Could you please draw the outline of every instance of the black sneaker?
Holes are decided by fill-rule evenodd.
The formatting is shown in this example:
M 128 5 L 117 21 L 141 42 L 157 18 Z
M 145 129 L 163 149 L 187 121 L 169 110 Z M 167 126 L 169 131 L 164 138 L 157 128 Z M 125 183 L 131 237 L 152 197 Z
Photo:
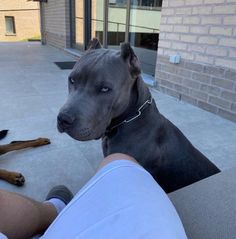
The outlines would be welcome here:
M 53 198 L 57 198 L 64 202 L 66 205 L 70 202 L 73 197 L 73 196 L 72 192 L 65 186 L 63 185 L 60 185 L 53 187 L 49 192 L 46 198 L 46 200 L 52 199 Z

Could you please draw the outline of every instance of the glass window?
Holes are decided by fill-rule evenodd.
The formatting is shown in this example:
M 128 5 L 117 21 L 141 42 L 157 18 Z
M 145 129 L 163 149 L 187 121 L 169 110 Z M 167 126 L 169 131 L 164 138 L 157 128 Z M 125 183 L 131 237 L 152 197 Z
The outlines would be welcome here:
M 103 0 L 92 0 L 91 3 L 91 37 L 94 38 L 94 37 L 98 38 L 101 44 L 103 44 L 103 39 L 104 15 L 104 9 Z
M 14 34 L 16 33 L 15 26 L 15 21 L 13 16 L 5 16 L 6 32 L 6 34 Z
M 161 16 L 161 8 L 156 5 L 160 1 L 150 0 L 132 0 L 131 8 L 130 12 L 129 33 L 129 41 L 135 50 L 135 51 L 141 62 L 142 68 L 144 72 L 154 76 L 155 71 L 157 50 L 158 45 L 160 24 Z
M 114 5 L 118 7 L 126 7 L 127 5 L 127 0 L 109 0 L 109 5 Z
M 75 0 L 75 26 L 76 32 L 75 39 L 76 47 L 79 49 L 83 50 L 84 48 L 84 1 L 79 0 Z
M 139 7 L 152 7 L 150 8 L 157 7 L 161 7 L 162 5 L 162 1 L 164 0 L 131 0 L 131 5 Z M 118 7 L 126 7 L 127 3 L 127 1 L 125 0 L 109 0 L 109 5 L 114 5 Z
M 127 5 L 127 0 L 116 0 L 116 5 L 109 5 L 108 10 L 108 26 L 107 39 L 107 43 L 108 47 L 115 48 L 119 48 L 120 44 L 120 43 L 125 41 L 126 23 L 127 15 L 127 11 L 125 6 Z M 110 4 L 111 3 L 111 0 L 110 0 Z
M 161 7 L 162 5 L 162 0 L 131 0 L 131 4 L 133 2 L 135 2 L 140 6 L 157 7 Z

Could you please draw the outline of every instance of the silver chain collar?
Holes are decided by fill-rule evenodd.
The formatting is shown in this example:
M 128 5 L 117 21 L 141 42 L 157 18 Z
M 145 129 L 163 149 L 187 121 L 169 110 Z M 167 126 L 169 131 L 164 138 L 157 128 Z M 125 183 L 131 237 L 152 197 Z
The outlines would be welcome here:
M 141 116 L 142 112 L 144 109 L 145 105 L 151 105 L 153 101 L 153 100 L 152 96 L 151 99 L 146 101 L 139 107 L 136 115 L 131 118 L 127 120 L 127 119 L 118 124 L 114 126 L 110 129 L 108 130 L 111 131 L 115 128 L 116 128 L 121 125 L 127 123 L 129 123 L 138 118 Z

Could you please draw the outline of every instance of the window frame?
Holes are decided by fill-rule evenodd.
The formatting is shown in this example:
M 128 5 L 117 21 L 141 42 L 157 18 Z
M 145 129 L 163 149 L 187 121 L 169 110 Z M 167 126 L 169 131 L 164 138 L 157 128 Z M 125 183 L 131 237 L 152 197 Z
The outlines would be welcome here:
M 5 16 L 5 35 L 8 36 L 15 36 L 16 35 L 16 31 L 15 18 L 14 16 Z M 12 32 L 8 32 L 7 29 L 7 19 L 11 19 L 12 25 Z

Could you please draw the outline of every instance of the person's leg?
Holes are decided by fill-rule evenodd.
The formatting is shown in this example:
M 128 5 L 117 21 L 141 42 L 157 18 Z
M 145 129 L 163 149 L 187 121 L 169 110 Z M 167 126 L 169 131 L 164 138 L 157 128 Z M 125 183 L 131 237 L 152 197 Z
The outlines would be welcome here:
M 58 213 L 54 206 L 50 203 L 41 203 L 29 198 L 18 194 L 0 190 L 0 231 L 11 239 L 17 238 L 18 239 L 25 238 L 29 238 L 37 234 L 44 232 L 56 217 Z M 100 166 L 98 170 L 115 160 L 123 159 L 130 160 L 136 163 L 136 160 L 128 155 L 116 153 L 108 156 L 102 161 Z
M 109 155 L 102 160 L 98 169 L 99 170 L 105 166 L 113 161 L 114 161 L 122 159 L 131 161 L 138 164 L 138 162 L 132 157 L 126 154 L 120 153 L 115 153 L 110 155 Z
M 99 170 L 74 197 L 68 206 L 58 216 L 48 228 L 41 239 L 62 238 L 112 238 L 142 238 L 144 234 L 146 238 L 175 238 L 182 239 L 186 237 L 183 227 L 178 215 L 168 197 L 149 173 L 136 162 L 132 157 L 122 154 L 113 154 L 105 158 L 102 162 Z
M 55 218 L 57 216 L 57 212 L 55 208 L 52 204 L 48 203 L 41 203 L 31 199 L 27 197 L 22 196 L 18 194 L 0 190 L 0 232 L 4 233 L 9 239 L 13 239 L 15 238 L 19 239 L 24 238 L 29 238 L 39 233 L 44 232 L 51 223 Z
M 0 190 L 0 234 L 3 233 L 9 237 L 9 239 L 20 238 L 30 238 L 35 235 L 43 233 L 48 227 L 56 217 L 66 206 L 70 202 L 73 197 L 73 195 L 69 189 L 63 185 L 59 185 L 52 188 L 49 192 L 44 202 L 38 202 L 29 198 L 15 193 L 11 193 L 6 191 Z

